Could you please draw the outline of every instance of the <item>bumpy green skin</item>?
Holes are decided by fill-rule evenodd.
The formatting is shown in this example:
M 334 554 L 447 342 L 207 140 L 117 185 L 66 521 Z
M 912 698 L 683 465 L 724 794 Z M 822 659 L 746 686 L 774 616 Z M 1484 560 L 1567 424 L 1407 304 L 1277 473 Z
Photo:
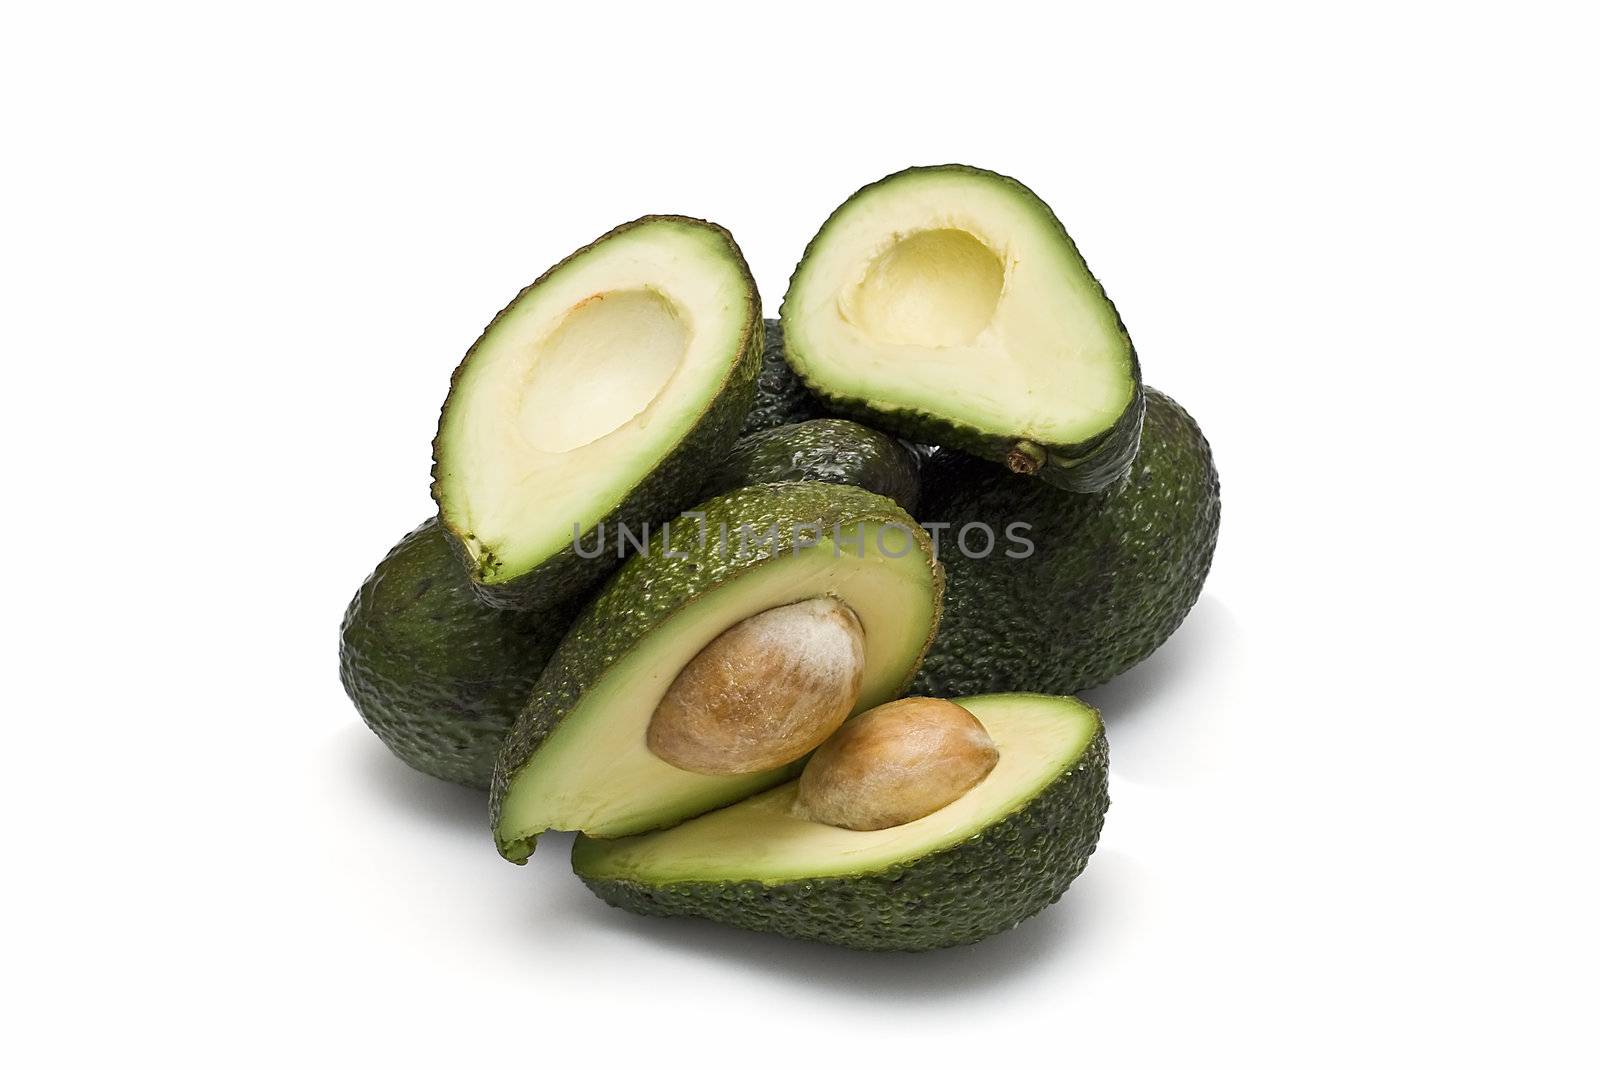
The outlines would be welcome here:
M 637 484 L 610 513 L 575 541 L 582 544 L 592 540 L 598 527 L 610 531 L 623 524 L 633 529 L 668 518 L 693 500 L 708 468 L 725 455 L 738 436 L 755 398 L 756 381 L 762 367 L 761 302 L 749 269 L 732 235 L 716 224 L 688 217 L 652 215 L 621 225 L 546 271 L 495 317 L 455 370 L 443 409 L 448 410 L 463 372 L 500 319 L 528 294 L 564 266 L 604 242 L 635 227 L 664 220 L 710 229 L 721 235 L 746 282 L 746 318 L 737 353 L 721 386 L 680 442 L 648 473 L 641 473 Z M 587 559 L 576 553 L 571 542 L 536 567 L 516 577 L 497 577 L 492 556 L 475 562 L 464 543 L 471 533 L 451 531 L 481 599 L 492 606 L 530 611 L 563 602 L 590 588 L 616 567 L 617 559 L 609 554 Z M 443 506 L 440 437 L 434 438 L 432 495 Z
M 507 738 L 495 768 L 491 788 L 491 820 L 500 852 L 513 862 L 524 863 L 533 850 L 536 836 L 501 828 L 502 804 L 514 778 L 587 690 L 638 643 L 688 604 L 733 580 L 791 553 L 796 539 L 831 533 L 836 525 L 848 533 L 859 523 L 896 524 L 908 530 L 924 556 L 932 556 L 931 541 L 911 517 L 889 500 L 854 486 L 814 482 L 770 484 L 741 488 L 694 507 L 706 520 L 683 520 L 653 534 L 646 553 L 631 556 L 578 619 L 552 657 Z M 742 524 L 759 534 L 776 525 L 779 535 L 772 549 L 737 534 Z M 943 575 L 933 566 L 935 617 L 928 641 L 936 631 Z M 725 524 L 728 534 L 725 547 L 719 533 Z
M 739 434 L 746 436 L 778 426 L 810 420 L 826 415 L 820 400 L 809 390 L 789 365 L 786 358 L 780 321 L 767 318 L 764 322 L 764 348 L 754 403 Z
M 391 550 L 357 591 L 344 616 L 340 639 L 340 677 L 367 726 L 405 763 L 437 778 L 477 788 L 488 788 L 496 755 L 510 727 L 576 612 L 576 606 L 560 605 L 532 614 L 490 608 L 478 600 L 457 553 L 436 517 L 428 519 Z
M 920 693 L 942 695 L 1021 690 L 1065 695 L 1106 682 L 1151 655 L 1178 627 L 1198 597 L 1210 567 L 1219 525 L 1219 484 L 1209 445 L 1190 415 L 1165 395 L 1148 389 L 1146 425 L 1138 458 L 1124 483 L 1095 495 L 1076 495 L 943 451 L 927 465 L 922 520 L 951 523 L 939 541 L 948 583 L 943 627 L 912 689 Z M 998 532 L 997 550 L 987 558 L 963 557 L 954 539 L 962 525 L 984 521 Z M 1006 558 L 1005 526 L 1018 521 L 1031 524 L 1035 553 L 1023 559 Z
M 839 419 L 818 419 L 771 429 L 741 438 L 710 476 L 701 494 L 710 497 L 738 487 L 774 482 L 815 481 L 856 485 L 896 501 L 905 511 L 915 512 L 919 495 L 920 456 L 900 441 L 850 421 Z
M 1017 436 L 999 436 L 964 422 L 950 412 L 933 412 L 883 407 L 872 399 L 853 396 L 846 385 L 831 385 L 807 373 L 813 366 L 783 319 L 785 354 L 803 381 L 827 409 L 891 431 L 910 440 L 948 447 L 1003 464 L 1068 491 L 1091 493 L 1112 486 L 1125 475 L 1138 448 L 1143 405 L 1140 365 L 1124 323 L 1057 217 L 1034 192 L 1013 178 L 966 165 L 950 164 L 931 167 L 916 167 L 892 174 L 857 191 L 831 215 L 808 246 L 795 272 L 795 279 L 828 233 L 836 217 L 857 197 L 910 175 L 936 171 L 963 172 L 1011 187 L 1035 204 L 1038 225 L 1055 232 L 1083 265 L 1085 278 L 1116 319 L 1116 330 L 1126 345 L 1129 377 L 1134 387 L 1128 405 L 1107 428 L 1079 442 L 1032 442 L 1030 451 L 1019 450 Z M 787 294 L 779 315 L 789 316 L 789 298 Z
M 1108 806 L 1106 737 L 1100 729 L 1076 766 L 1064 772 L 1029 802 L 963 843 L 892 868 L 845 877 L 827 877 L 768 885 L 757 881 L 676 882 L 663 885 L 585 876 L 583 862 L 587 837 L 574 841 L 573 868 L 593 891 L 609 904 L 643 915 L 701 917 L 747 929 L 867 950 L 922 951 L 974 942 L 1008 929 L 1059 899 L 1095 850 Z

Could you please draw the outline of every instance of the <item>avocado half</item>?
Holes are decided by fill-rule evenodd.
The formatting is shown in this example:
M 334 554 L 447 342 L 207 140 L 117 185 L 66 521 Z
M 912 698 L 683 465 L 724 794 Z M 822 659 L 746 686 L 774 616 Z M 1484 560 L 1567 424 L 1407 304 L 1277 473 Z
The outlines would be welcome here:
M 795 781 L 665 831 L 609 841 L 578 837 L 572 852 L 572 868 L 596 894 L 612 905 L 645 915 L 702 917 L 748 929 L 863 949 L 917 951 L 973 942 L 1009 928 L 1057 900 L 1082 870 L 1096 846 L 1107 807 L 1107 743 L 1098 713 L 1075 699 L 1026 694 L 998 694 L 954 700 L 981 722 L 999 750 L 999 762 L 980 784 L 946 807 L 904 825 L 873 831 L 848 831 L 797 814 Z
M 822 418 L 773 428 L 742 437 L 710 474 L 702 493 L 709 496 L 752 484 L 799 481 L 816 481 L 853 484 L 889 498 L 911 513 L 917 509 L 921 455 L 897 439 L 845 419 Z
M 506 741 L 491 786 L 492 823 L 500 853 L 520 864 L 532 853 L 538 834 L 550 829 L 575 830 L 602 837 L 624 836 L 672 824 L 745 797 L 794 775 L 794 764 L 750 774 L 710 775 L 679 769 L 656 757 L 646 746 L 646 730 L 659 701 L 685 665 L 725 630 L 759 612 L 821 596 L 834 595 L 855 613 L 864 632 L 865 670 L 856 712 L 901 695 L 936 632 L 943 580 L 926 533 L 894 502 L 853 486 L 814 482 L 772 484 L 743 488 L 710 500 L 661 531 L 611 578 L 556 650 Z
M 346 611 L 340 631 L 340 677 L 363 720 L 397 757 L 422 773 L 472 787 L 487 788 L 501 743 L 548 659 L 578 611 L 574 600 L 535 612 L 520 612 L 488 606 L 478 599 L 458 553 L 437 518 L 429 518 L 392 548 L 357 591 Z
M 1125 475 L 1138 444 L 1143 399 L 1137 358 L 1121 319 L 1056 216 L 1033 192 L 1012 178 L 959 164 L 903 170 L 857 192 L 831 215 L 805 251 L 782 304 L 781 318 L 788 362 L 826 405 L 913 440 L 957 448 L 1069 490 L 1095 492 Z
M 481 597 L 497 605 L 530 610 L 561 601 L 616 567 L 613 555 L 582 556 L 575 550 L 599 524 L 637 526 L 666 519 L 693 500 L 708 466 L 731 446 L 751 406 L 761 359 L 760 301 L 745 260 L 728 231 L 704 221 L 674 216 L 649 216 L 621 226 L 552 267 L 494 319 L 455 371 L 434 444 L 433 491 L 445 527 L 459 543 Z
M 1149 389 L 1141 449 L 1126 480 L 1098 494 L 1075 494 L 1000 471 L 989 463 L 943 451 L 925 466 L 923 518 L 948 524 L 939 552 L 948 578 L 941 631 L 913 687 L 933 695 L 1014 689 L 1069 693 L 1104 683 L 1148 657 L 1177 629 L 1197 599 L 1209 571 L 1218 535 L 1221 503 L 1218 476 L 1209 444 L 1196 422 L 1175 400 Z M 1026 524 L 1026 544 L 980 557 L 964 555 L 953 536 L 970 525 L 986 525 L 998 532 Z

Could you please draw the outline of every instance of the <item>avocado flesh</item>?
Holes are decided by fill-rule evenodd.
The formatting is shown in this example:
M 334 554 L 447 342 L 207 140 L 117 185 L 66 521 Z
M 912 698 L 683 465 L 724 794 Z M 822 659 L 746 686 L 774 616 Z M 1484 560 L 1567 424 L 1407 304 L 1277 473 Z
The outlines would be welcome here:
M 1085 865 L 1097 842 L 1107 803 L 1105 737 L 1096 711 L 1077 700 L 1038 695 L 1002 694 L 955 700 L 981 722 L 999 749 L 1000 761 L 985 779 L 954 803 L 905 825 L 877 831 L 849 831 L 796 815 L 794 782 L 667 830 L 610 842 L 579 837 L 573 848 L 573 869 L 602 899 L 640 914 L 701 916 L 745 928 L 866 949 L 921 950 L 974 941 L 1010 927 L 1057 899 Z
M 341 623 L 339 676 L 363 720 L 395 755 L 412 767 L 439 779 L 487 789 L 499 748 L 545 664 L 577 612 L 576 604 L 560 604 L 532 614 L 493 608 L 477 599 L 460 557 L 436 517 L 429 519 L 409 534 L 384 557 L 354 596 Z
M 600 523 L 639 525 L 664 519 L 692 500 L 708 464 L 729 448 L 752 403 L 762 343 L 758 296 L 741 253 L 725 230 L 703 221 L 657 215 L 622 226 L 564 260 L 527 288 L 491 323 L 455 372 L 435 440 L 433 492 L 446 527 L 460 544 L 481 597 L 501 605 L 531 609 L 571 595 L 616 565 L 612 556 L 583 557 L 572 549 Z
M 1148 657 L 1177 629 L 1199 596 L 1212 561 L 1220 518 L 1219 482 L 1210 447 L 1194 419 L 1172 399 L 1149 388 L 1141 449 L 1127 479 L 1100 494 L 1074 494 L 1003 472 L 987 462 L 943 451 L 925 465 L 923 518 L 949 524 L 939 547 L 948 582 L 941 630 L 912 688 L 931 695 L 1007 690 L 1072 693 L 1104 683 Z M 965 557 L 952 535 L 972 523 L 986 523 L 1000 532 L 1013 523 L 1028 524 L 1033 553 L 1014 559 L 999 551 L 986 558 Z
M 919 493 L 920 456 L 900 441 L 851 421 L 839 419 L 818 419 L 769 429 L 741 438 L 708 478 L 702 494 L 713 495 L 738 487 L 761 483 L 816 480 L 824 482 L 853 484 L 889 498 L 908 511 L 915 511 Z
M 754 402 L 741 429 L 741 437 L 784 425 L 806 421 L 827 415 L 820 401 L 804 384 L 789 365 L 786 358 L 780 321 L 766 318 L 763 323 L 764 346 Z
M 683 771 L 654 756 L 645 744 L 648 722 L 670 683 L 703 647 L 732 625 L 765 610 L 824 595 L 837 596 L 859 617 L 865 636 L 865 673 L 856 712 L 896 697 L 911 677 L 937 626 L 942 580 L 926 535 L 893 502 L 852 486 L 791 482 L 740 489 L 702 504 L 708 538 L 698 545 L 699 522 L 686 520 L 655 536 L 646 552 L 629 559 L 577 622 L 556 652 L 511 733 L 498 762 L 491 794 L 497 842 L 506 857 L 520 863 L 532 852 L 536 836 L 547 829 L 579 830 L 598 836 L 621 836 L 668 825 L 744 797 L 793 775 L 793 765 L 753 774 L 714 776 Z M 738 538 L 741 523 L 762 534 L 776 524 L 778 554 Z M 793 553 L 796 530 L 810 546 Z M 725 551 L 718 534 L 723 524 L 730 533 Z
M 909 438 L 965 450 L 1071 490 L 1093 491 L 1112 484 L 1125 473 L 1137 444 L 1141 403 L 1139 363 L 1116 311 L 1050 208 L 1020 182 L 959 164 L 906 170 L 863 189 L 838 208 L 811 242 L 792 280 L 780 311 L 788 360 L 823 403 Z

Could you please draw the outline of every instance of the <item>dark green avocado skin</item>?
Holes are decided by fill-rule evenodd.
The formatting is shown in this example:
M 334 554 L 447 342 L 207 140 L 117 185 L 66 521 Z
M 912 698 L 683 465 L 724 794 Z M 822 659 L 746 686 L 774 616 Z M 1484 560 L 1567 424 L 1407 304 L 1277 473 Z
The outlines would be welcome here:
M 948 583 L 942 628 L 911 690 L 916 694 L 959 695 L 1012 690 L 1066 695 L 1104 683 L 1148 657 L 1177 629 L 1198 597 L 1211 563 L 1219 526 L 1219 483 L 1209 444 L 1191 416 L 1169 397 L 1147 389 L 1142 445 L 1126 479 L 1109 490 L 1090 495 L 1067 492 L 976 459 L 943 450 L 924 466 L 922 522 L 949 522 L 938 544 Z M 954 539 L 963 524 L 986 522 L 999 533 L 996 552 L 986 558 L 963 556 Z M 1017 559 L 1006 557 L 1005 528 L 1013 522 L 1031 523 L 1032 556 Z
M 708 498 L 739 487 L 769 483 L 805 481 L 852 484 L 891 499 L 909 512 L 915 512 L 919 495 L 920 455 L 898 440 L 850 421 L 839 419 L 818 419 L 772 428 L 743 437 L 713 471 L 701 493 Z
M 739 435 L 746 436 L 783 425 L 805 421 L 826 415 L 820 400 L 805 385 L 786 360 L 781 323 L 775 319 L 765 319 L 763 326 L 764 344 L 754 403 L 745 420 Z
M 574 845 L 574 868 L 593 892 L 610 904 L 642 915 L 700 917 L 748 929 L 865 950 L 921 951 L 975 942 L 1010 928 L 1057 900 L 1084 868 L 1098 841 L 1108 805 L 1106 739 L 1102 728 L 1075 767 L 1062 774 L 1024 806 L 968 840 L 905 865 L 861 875 L 812 879 L 772 885 L 756 882 L 680 882 L 657 886 L 629 880 L 584 878 L 582 862 L 586 838 L 579 836 Z
M 437 518 L 431 518 L 409 534 L 384 557 L 350 602 L 341 627 L 340 674 L 345 689 L 366 723 L 403 762 L 431 776 L 472 787 L 487 788 L 500 745 L 575 613 L 577 605 L 561 605 L 536 613 L 521 613 L 488 607 L 478 599 L 458 553 Z

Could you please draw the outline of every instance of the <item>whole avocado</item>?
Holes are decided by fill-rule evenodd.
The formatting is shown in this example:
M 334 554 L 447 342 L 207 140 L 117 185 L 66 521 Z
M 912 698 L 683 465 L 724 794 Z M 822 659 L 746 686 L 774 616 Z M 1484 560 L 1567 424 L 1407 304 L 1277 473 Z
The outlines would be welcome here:
M 358 590 L 345 613 L 341 629 L 340 672 L 342 683 L 366 724 L 405 763 L 431 776 L 472 787 L 487 788 L 500 744 L 578 608 L 574 600 L 541 612 L 527 613 L 493 608 L 479 600 L 459 554 L 435 516 L 416 528 L 388 553 Z
M 701 492 L 706 498 L 753 484 L 805 481 L 852 484 L 896 501 L 903 509 L 914 513 L 919 495 L 920 456 L 901 441 L 844 419 L 816 419 L 780 426 L 743 437 L 713 470 Z
M 780 426 L 810 420 L 827 414 L 820 401 L 787 363 L 780 321 L 767 318 L 764 322 L 764 347 L 757 381 L 755 402 L 748 414 L 740 431 L 741 437 Z
M 947 522 L 939 547 L 947 578 L 943 625 L 911 690 L 929 695 L 962 695 L 993 691 L 1030 691 L 1069 694 L 1104 683 L 1151 655 L 1178 627 L 1198 597 L 1211 564 L 1219 523 L 1219 483 L 1209 444 L 1191 416 L 1172 399 L 1148 388 L 1142 444 L 1128 477 L 1110 490 L 1088 495 L 1063 491 L 967 456 L 941 451 L 924 467 L 922 522 Z M 957 548 L 956 536 L 966 524 L 988 524 L 999 536 L 1021 521 L 1033 551 L 1021 556 L 1023 548 L 1000 539 L 987 557 L 966 556 Z

